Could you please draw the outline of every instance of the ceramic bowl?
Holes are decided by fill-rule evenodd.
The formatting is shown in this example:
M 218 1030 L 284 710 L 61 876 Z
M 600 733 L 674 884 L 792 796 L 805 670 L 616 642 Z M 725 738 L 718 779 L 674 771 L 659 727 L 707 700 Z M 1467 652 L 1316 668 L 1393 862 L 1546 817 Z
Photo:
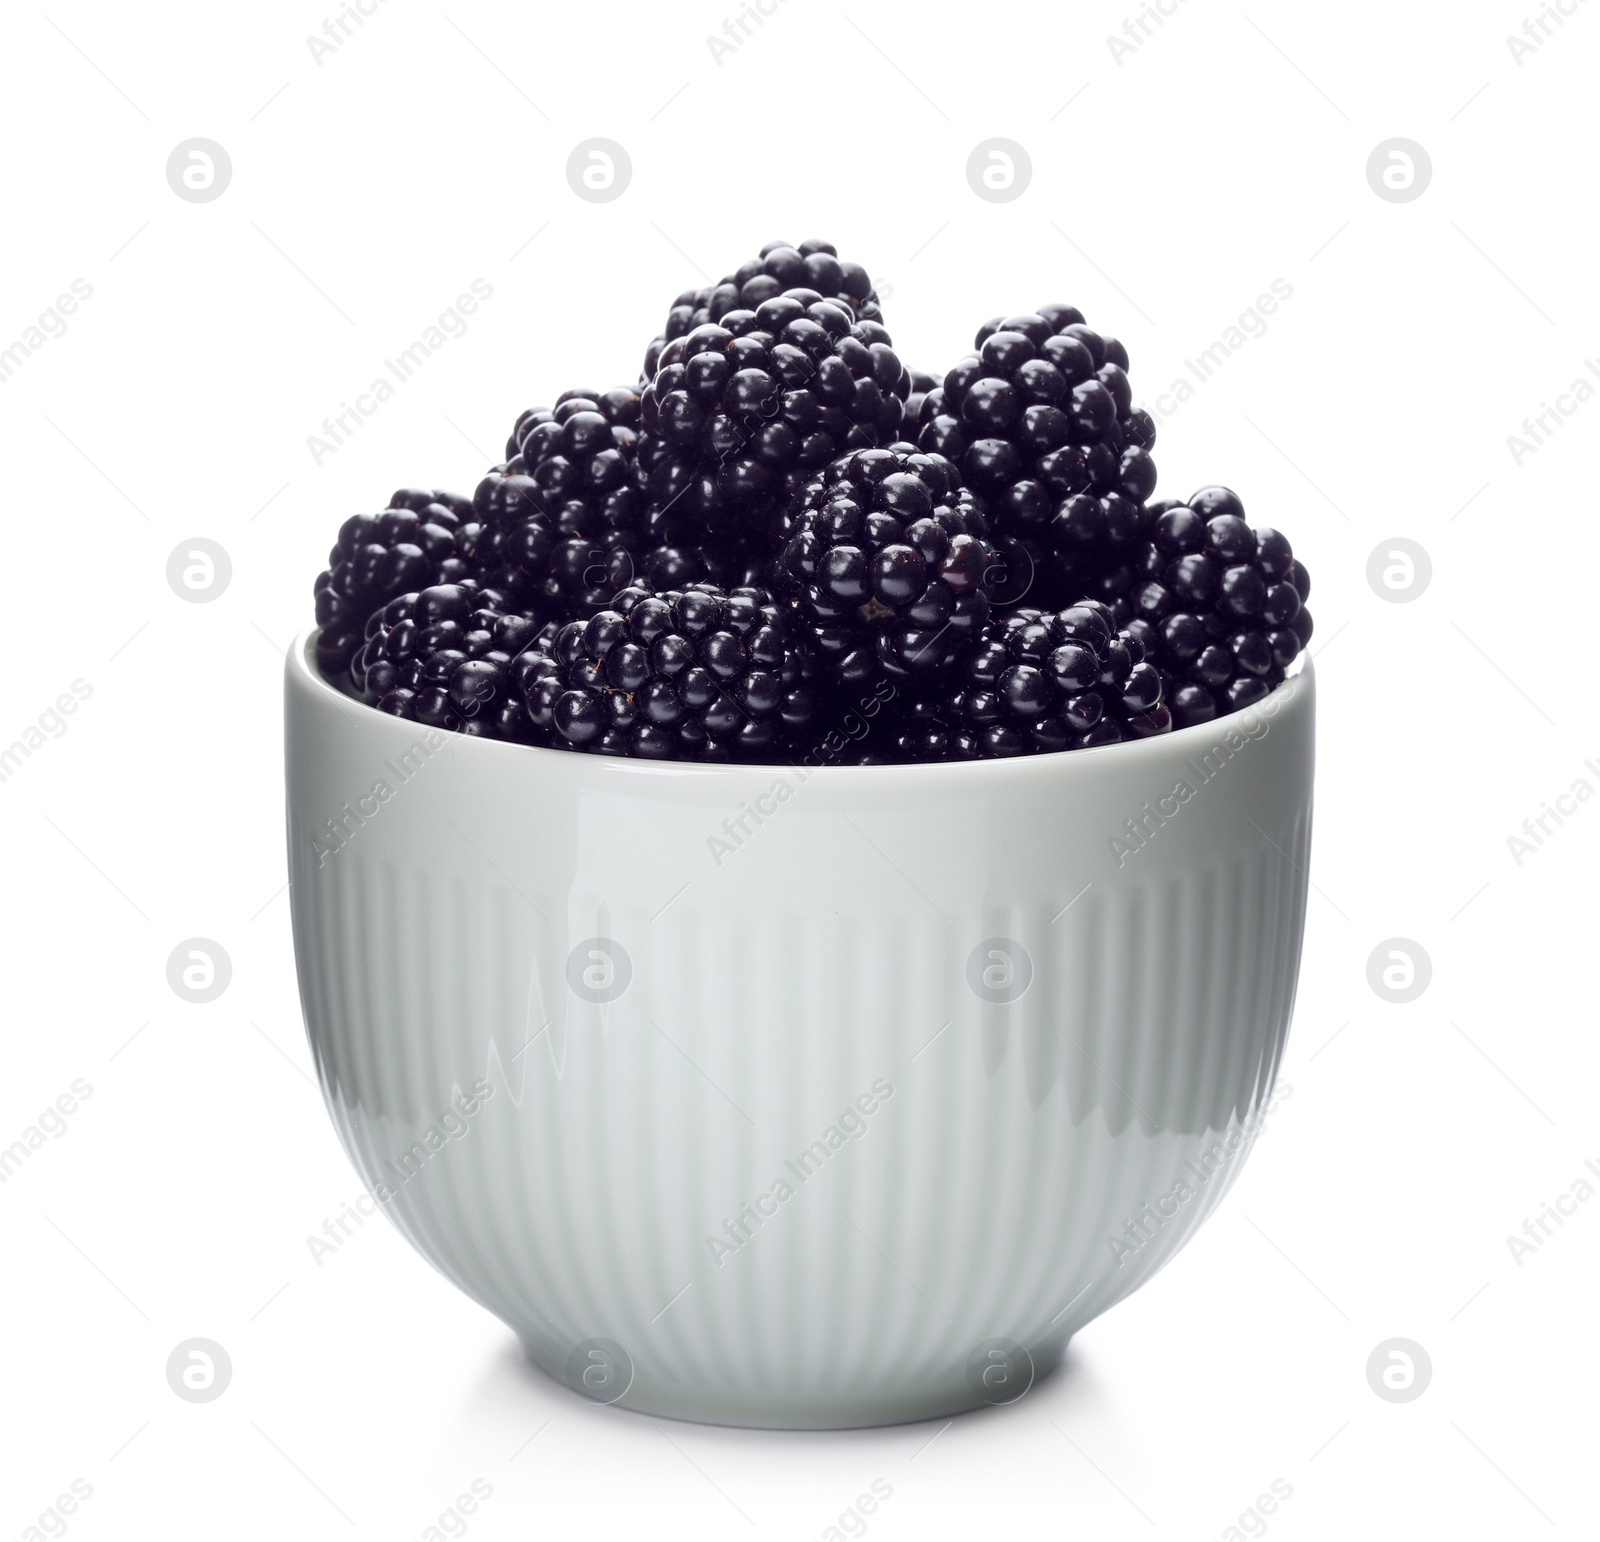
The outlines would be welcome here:
M 294 940 L 305 1019 L 329 1110 L 359 1175 L 418 1252 L 518 1333 L 533 1361 L 579 1395 L 661 1415 L 763 1427 L 862 1427 L 1011 1401 L 1056 1363 L 1070 1335 L 1148 1280 L 1190 1238 L 1238 1174 L 1267 1109 L 1291 1014 L 1301 945 L 1312 809 L 1314 684 L 1308 664 L 1247 712 L 1155 739 L 1011 761 L 890 767 L 697 765 L 616 760 L 435 732 L 352 701 L 318 677 L 310 635 L 287 658 L 287 787 Z

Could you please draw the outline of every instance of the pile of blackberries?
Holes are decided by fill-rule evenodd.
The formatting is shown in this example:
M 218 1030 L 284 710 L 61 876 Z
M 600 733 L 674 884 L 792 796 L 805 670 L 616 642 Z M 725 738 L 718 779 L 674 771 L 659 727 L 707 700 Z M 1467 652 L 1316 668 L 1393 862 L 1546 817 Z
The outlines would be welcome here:
M 1126 349 L 1065 304 L 992 319 L 942 380 L 901 363 L 867 272 L 824 241 L 773 242 L 714 287 L 682 293 L 647 352 L 638 387 L 571 391 L 516 418 L 504 454 L 471 495 L 401 488 L 381 512 L 346 519 L 315 588 L 318 663 L 327 679 L 382 711 L 446 730 L 533 745 L 650 759 L 872 764 L 996 758 L 1094 747 L 1189 727 L 1253 705 L 1278 683 L 1310 638 L 1309 575 L 1276 529 L 1250 526 L 1235 492 L 1208 485 L 1185 502 L 1155 499 L 1154 420 L 1133 404 Z

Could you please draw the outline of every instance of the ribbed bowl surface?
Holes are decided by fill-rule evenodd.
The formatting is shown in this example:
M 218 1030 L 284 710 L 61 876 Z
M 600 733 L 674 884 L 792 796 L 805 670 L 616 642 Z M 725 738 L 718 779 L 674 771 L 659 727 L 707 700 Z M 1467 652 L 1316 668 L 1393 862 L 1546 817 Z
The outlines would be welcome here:
M 434 733 L 346 700 L 317 677 L 307 637 L 291 651 L 287 673 L 288 820 L 295 944 L 304 1014 L 327 1102 L 350 1157 L 392 1221 L 437 1268 L 515 1329 L 538 1364 L 583 1395 L 669 1416 L 783 1428 L 864 1425 L 932 1416 L 1016 1396 L 1057 1360 L 1068 1336 L 1149 1278 L 1192 1235 L 1240 1170 L 1269 1100 L 1292 1009 L 1305 907 L 1312 799 L 1314 691 L 1309 665 L 1248 713 L 1155 740 L 1011 762 L 901 767 L 705 767 L 623 762 Z

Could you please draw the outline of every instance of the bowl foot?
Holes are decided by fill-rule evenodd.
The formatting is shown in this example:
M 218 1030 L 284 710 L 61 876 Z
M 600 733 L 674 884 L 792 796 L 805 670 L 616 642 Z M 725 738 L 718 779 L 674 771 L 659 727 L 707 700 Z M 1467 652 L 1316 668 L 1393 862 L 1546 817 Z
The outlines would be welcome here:
M 798 1431 L 864 1428 L 929 1421 L 1017 1401 L 1060 1367 L 1067 1341 L 1062 1340 L 1028 1356 L 1024 1365 L 992 1364 L 958 1368 L 954 1374 L 930 1374 L 896 1384 L 864 1382 L 830 1388 L 784 1388 L 756 1384 L 711 1386 L 674 1381 L 630 1362 L 618 1347 L 605 1340 L 590 1340 L 563 1355 L 555 1346 L 518 1335 L 528 1362 L 576 1396 L 638 1413 L 700 1423 L 749 1428 Z

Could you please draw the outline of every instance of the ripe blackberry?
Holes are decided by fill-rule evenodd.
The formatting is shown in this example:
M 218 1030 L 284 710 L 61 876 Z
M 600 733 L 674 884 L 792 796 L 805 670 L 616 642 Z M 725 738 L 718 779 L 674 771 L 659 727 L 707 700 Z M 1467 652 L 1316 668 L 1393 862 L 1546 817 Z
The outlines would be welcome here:
M 1157 471 L 1149 452 L 1156 434 L 1151 416 L 1133 406 L 1122 343 L 1090 329 L 1074 307 L 1048 304 L 1037 312 L 992 319 L 978 330 L 975 351 L 959 362 L 923 403 L 917 443 L 957 462 L 965 479 L 990 505 L 994 536 L 1017 540 L 1033 570 L 1031 600 L 1055 607 L 1087 594 L 1141 532 L 1139 509 L 1154 489 Z
M 909 693 L 901 704 L 890 737 L 890 754 L 902 761 L 996 758 L 1090 747 L 1169 732 L 1173 719 L 1162 701 L 1160 674 L 1143 657 L 1138 639 L 1116 628 L 1110 607 L 1096 601 L 1085 601 L 1056 612 L 1021 607 L 992 622 L 950 682 Z
M 759 254 L 714 286 L 687 290 L 680 295 L 669 312 L 662 334 L 652 341 L 645 360 L 642 385 L 653 379 L 659 367 L 661 350 L 669 342 L 736 309 L 755 309 L 766 300 L 797 289 L 811 290 L 823 298 L 847 303 L 856 320 L 881 321 L 881 308 L 865 269 L 858 264 L 838 259 L 835 246 L 825 241 L 809 240 L 795 247 L 784 241 L 769 242 Z
M 615 426 L 625 427 L 636 432 L 639 425 L 639 390 L 620 386 L 605 392 L 581 388 L 565 391 L 556 400 L 555 409 L 565 408 L 569 402 L 580 400 L 588 404 L 583 410 L 596 410 Z M 557 420 L 556 410 L 541 407 L 526 409 L 517 418 L 506 444 L 505 457 L 507 462 L 524 451 L 525 442 L 535 429 Z M 530 468 L 535 462 L 530 459 L 526 462 Z
M 317 644 L 318 665 L 326 677 L 342 675 L 362 640 L 364 624 L 371 613 L 395 596 L 431 584 L 452 582 L 467 575 L 477 534 L 471 500 L 448 491 L 401 488 L 392 495 L 383 513 L 352 515 L 342 526 L 325 570 L 314 583 L 315 617 L 321 631 Z
M 617 590 L 633 580 L 645 543 L 645 504 L 637 471 L 639 396 L 621 389 L 602 393 L 565 392 L 553 410 L 531 409 L 520 416 L 512 434 L 515 453 L 485 476 L 474 494 L 474 506 L 485 531 L 477 545 L 473 572 L 483 583 L 508 595 L 511 603 L 542 615 L 588 614 L 606 605 Z
M 989 617 L 995 554 L 987 539 L 984 509 L 944 456 L 901 448 L 864 449 L 842 456 L 811 481 L 797 504 L 793 528 L 778 563 L 778 587 L 796 605 L 833 677 L 845 683 L 929 675 L 948 664 L 982 629 Z
M 856 320 L 848 308 L 811 290 L 797 289 L 763 301 L 756 309 L 731 310 L 665 345 L 658 372 L 642 399 L 642 421 L 648 442 L 644 463 L 654 515 L 652 533 L 661 545 L 717 547 L 757 533 L 782 498 L 793 493 L 808 475 L 846 451 L 890 443 L 900 431 L 905 372 L 881 324 Z
M 417 683 L 415 667 L 440 649 L 453 648 L 465 654 L 467 634 L 484 630 L 491 623 L 483 618 L 499 616 L 504 597 L 468 579 L 395 597 L 373 613 L 365 624 L 363 642 L 352 659 L 349 676 L 354 691 L 371 702 L 396 685 L 413 686 Z
M 808 644 L 768 592 L 750 587 L 724 591 L 706 583 L 658 594 L 642 583 L 620 591 L 609 608 L 561 627 L 546 653 L 528 665 L 521 688 L 529 722 L 556 745 L 605 754 L 660 759 L 759 760 L 777 755 L 790 735 L 803 735 L 816 714 L 815 668 Z
M 1309 573 L 1294 557 L 1287 539 L 1271 527 L 1250 528 L 1239 496 L 1223 486 L 1202 487 L 1188 502 L 1152 505 L 1150 538 L 1139 545 L 1125 591 L 1116 608 L 1119 621 L 1138 637 L 1163 676 L 1168 700 L 1179 726 L 1189 726 L 1254 704 L 1278 682 L 1312 635 L 1312 618 L 1304 604 L 1310 593 Z
M 352 682 L 367 701 L 385 712 L 456 732 L 532 742 L 537 738 L 523 708 L 520 687 L 530 661 L 552 643 L 558 623 L 539 624 L 535 618 L 504 609 L 503 597 L 467 581 L 461 584 L 437 586 L 390 601 L 369 623 L 367 639 L 351 667 Z

